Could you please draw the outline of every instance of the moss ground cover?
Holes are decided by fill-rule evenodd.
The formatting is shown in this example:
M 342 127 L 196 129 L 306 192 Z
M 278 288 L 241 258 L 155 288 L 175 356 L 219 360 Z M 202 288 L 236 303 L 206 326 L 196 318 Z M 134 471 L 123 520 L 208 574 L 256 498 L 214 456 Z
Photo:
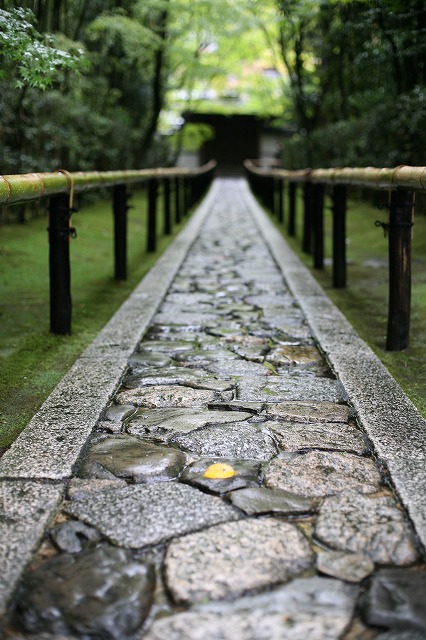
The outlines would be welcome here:
M 49 333 L 49 303 L 47 218 L 33 220 L 24 225 L 8 225 L 0 227 L 0 449 L 9 446 L 76 359 L 109 319 L 166 247 L 170 240 L 163 236 L 158 240 L 158 251 L 154 254 L 147 254 L 145 224 L 147 207 L 144 191 L 135 193 L 130 203 L 128 237 L 128 281 L 116 282 L 113 277 L 113 224 L 110 199 L 83 204 L 72 220 L 79 236 L 71 242 L 71 273 L 73 308 L 72 336 L 56 336 Z M 162 212 L 159 211 L 158 230 L 162 230 Z M 174 235 L 181 227 L 175 226 Z
M 302 200 L 298 201 L 297 222 L 297 237 L 287 239 L 334 302 L 348 319 L 360 335 L 371 347 L 422 414 L 426 418 L 426 219 L 422 199 L 417 197 L 412 249 L 412 299 L 410 344 L 406 350 L 399 352 L 389 352 L 385 350 L 387 323 L 388 291 L 388 246 L 382 230 L 374 225 L 375 219 L 385 220 L 387 214 L 368 202 L 354 199 L 349 201 L 347 220 L 347 255 L 348 267 L 347 288 L 335 290 L 331 285 L 331 238 L 332 222 L 330 209 L 325 209 L 326 240 L 325 245 L 326 265 L 323 271 L 311 269 L 312 259 L 300 250 L 301 238 Z

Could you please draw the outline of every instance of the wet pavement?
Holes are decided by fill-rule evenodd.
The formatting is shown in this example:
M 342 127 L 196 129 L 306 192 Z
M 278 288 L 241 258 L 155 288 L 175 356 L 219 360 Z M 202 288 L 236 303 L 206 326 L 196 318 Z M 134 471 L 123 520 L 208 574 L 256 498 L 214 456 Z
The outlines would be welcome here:
M 426 638 L 426 569 L 423 544 L 424 490 L 411 468 L 424 462 L 422 442 L 395 457 L 385 424 L 383 437 L 373 429 L 374 400 L 365 410 L 356 393 L 349 393 L 354 379 L 338 364 L 343 344 L 352 363 L 355 345 L 359 361 L 370 357 L 368 349 L 346 326 L 334 323 L 337 348 L 327 338 L 327 317 L 320 309 L 325 303 L 315 288 L 312 315 L 290 287 L 255 221 L 262 215 L 242 180 L 217 180 L 206 201 L 195 240 L 163 292 L 158 284 L 158 305 L 139 329 L 135 350 L 120 343 L 120 332 L 94 343 L 75 368 L 82 373 L 80 387 L 61 388 L 12 449 L 0 461 L 0 528 L 5 550 L 0 556 L 0 600 L 4 638 L 43 640 L 111 638 L 115 640 L 317 640 L 418 640 Z M 67 421 L 63 443 L 65 472 L 60 474 L 61 431 L 54 431 L 59 419 Z M 106 397 L 96 393 L 109 366 L 119 384 L 108 381 Z M 413 499 L 401 502 L 407 478 L 417 485 Z M 92 426 L 91 402 L 103 407 Z M 323 317 L 324 343 L 313 324 Z M 57 445 L 44 440 L 51 424 Z M 88 361 L 97 371 L 92 377 L 85 373 Z M 390 398 L 401 392 L 388 386 Z M 49 446 L 54 452 L 49 470 Z

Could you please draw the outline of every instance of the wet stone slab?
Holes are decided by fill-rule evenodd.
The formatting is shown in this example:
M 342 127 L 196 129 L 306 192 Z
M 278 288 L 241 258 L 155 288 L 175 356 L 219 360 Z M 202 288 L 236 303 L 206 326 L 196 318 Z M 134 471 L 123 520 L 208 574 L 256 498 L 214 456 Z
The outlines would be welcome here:
M 238 411 L 243 412 L 248 411 L 254 414 L 260 413 L 263 408 L 265 403 L 259 402 L 255 402 L 236 400 L 232 400 L 228 402 L 214 402 L 209 404 L 209 408 L 214 409 L 220 410 L 227 409 L 230 411 Z M 242 416 L 238 419 L 248 419 Z
M 105 415 L 106 421 L 121 422 L 127 418 L 135 412 L 135 407 L 132 405 L 111 405 L 106 409 Z
M 245 298 L 246 302 L 257 307 L 262 309 L 266 308 L 270 309 L 275 308 L 276 313 L 284 307 L 291 307 L 294 303 L 294 297 L 286 291 L 283 290 L 275 293 L 251 295 Z
M 218 348 L 213 349 L 215 350 L 195 349 L 190 351 L 186 351 L 176 355 L 175 358 L 176 362 L 182 363 L 186 365 L 193 365 L 202 364 L 208 365 L 212 362 L 221 362 L 231 360 L 235 360 L 239 357 L 230 350 Z
M 375 563 L 382 564 L 409 565 L 417 559 L 417 552 L 413 536 L 403 513 L 397 506 L 393 498 L 389 496 L 367 496 L 351 491 L 347 491 L 338 496 L 326 498 L 321 508 L 315 530 L 315 534 L 319 540 L 337 550 L 367 554 Z
M 233 507 L 224 503 L 220 498 L 203 493 L 187 485 L 176 483 L 163 483 L 147 485 L 121 485 L 99 486 L 91 489 L 91 482 L 87 481 L 87 489 L 80 483 L 74 498 L 64 506 L 67 513 L 96 528 L 113 543 L 122 547 L 135 549 L 164 542 L 178 535 L 183 535 L 218 523 L 235 520 L 240 517 Z
M 164 367 L 168 366 L 171 362 L 171 358 L 166 354 L 161 352 L 157 353 L 154 351 L 145 351 L 141 350 L 133 354 L 129 360 L 129 364 L 131 368 L 142 369 L 149 367 Z
M 145 388 L 137 388 L 120 392 L 116 397 L 117 404 L 132 404 L 135 406 L 150 408 L 187 407 L 201 407 L 206 405 L 214 400 L 216 396 L 215 391 L 194 389 L 178 385 L 174 386 L 159 385 Z
M 278 422 L 268 421 L 264 424 L 275 436 L 281 450 L 292 452 L 309 449 L 316 449 L 332 451 L 343 451 L 363 455 L 367 453 L 370 449 L 367 441 L 363 434 L 353 426 L 342 423 L 323 423 L 309 424 L 285 422 Z
M 208 426 L 186 434 L 176 435 L 170 441 L 183 450 L 200 456 L 249 459 L 256 460 L 268 460 L 277 454 L 276 446 L 269 432 L 246 422 L 234 422 L 229 424 Z
M 399 627 L 422 631 L 426 638 L 426 612 L 425 605 L 426 583 L 426 572 L 400 568 L 396 569 L 387 568 L 379 570 L 373 577 L 369 591 L 364 597 L 362 607 L 363 615 L 368 624 L 390 628 Z
M 256 487 L 254 488 L 246 488 L 234 491 L 227 496 L 230 502 L 248 515 L 263 514 L 273 513 L 277 515 L 306 515 L 314 513 L 317 509 L 317 501 L 310 499 L 304 498 L 286 491 L 276 489 L 274 490 L 263 487 Z
M 202 305 L 209 305 L 211 306 L 212 296 L 208 294 L 204 293 L 194 292 L 190 293 L 168 292 L 166 299 L 167 303 L 172 303 L 181 307 L 192 307 Z
M 83 550 L 88 543 L 100 541 L 101 537 L 97 530 L 77 520 L 69 520 L 55 525 L 49 533 L 55 546 L 61 551 L 69 553 L 77 553 Z
M 181 315 L 193 314 L 195 308 L 197 314 L 203 315 L 212 313 L 213 310 L 210 296 L 205 296 L 206 300 L 205 302 L 197 302 L 193 305 L 186 305 L 183 300 L 177 300 L 172 302 L 168 295 L 165 301 L 160 308 L 159 314 L 163 316 L 168 315 L 173 324 L 173 318 L 175 314 Z
M 122 434 L 117 436 L 104 438 L 91 447 L 81 466 L 79 474 L 81 478 L 90 478 L 113 479 L 117 477 L 131 480 L 135 483 L 142 483 L 167 481 L 177 478 L 186 464 L 186 456 L 175 448 L 159 446 L 149 442 L 143 442 L 130 435 Z
M 146 336 L 144 342 L 140 343 L 139 349 L 144 350 L 147 345 L 148 349 L 154 340 L 161 345 L 161 351 L 172 354 L 174 360 L 178 354 L 182 353 L 186 350 L 192 350 L 200 345 L 200 340 L 206 335 L 203 330 L 193 330 L 189 327 L 179 327 L 178 329 L 167 325 L 152 325 L 150 332 Z M 180 345 L 180 349 L 175 349 L 176 344 Z M 183 348 L 186 343 L 187 349 Z M 208 337 L 214 340 L 214 338 Z
M 323 357 L 315 346 L 303 346 L 281 345 L 271 350 L 269 354 L 267 355 L 266 360 L 275 366 L 279 367 L 286 366 L 311 366 L 323 363 Z
M 184 482 L 209 491 L 216 494 L 222 495 L 228 492 L 247 487 L 254 487 L 258 486 L 260 482 L 259 478 L 260 464 L 256 462 L 236 459 L 232 458 L 220 458 L 220 466 L 227 465 L 230 469 L 228 477 L 216 477 L 212 478 L 211 475 L 221 475 L 219 474 L 207 474 L 208 470 L 218 463 L 218 459 L 214 458 L 204 458 L 195 462 L 185 468 L 180 477 L 180 481 Z
M 170 340 L 144 340 L 139 344 L 138 351 L 144 353 L 148 351 L 157 352 L 164 352 L 168 356 L 173 358 L 174 355 L 183 351 L 188 351 L 193 349 L 192 341 L 185 340 L 181 340 L 170 337 Z M 191 333 L 190 337 L 192 337 Z
M 370 575 L 374 570 L 374 562 L 367 556 L 360 553 L 348 553 L 329 550 L 331 551 L 320 551 L 317 555 L 317 568 L 319 572 L 335 578 L 349 582 L 358 583 Z
M 389 631 L 383 634 L 378 635 L 376 640 L 426 640 L 426 633 L 422 631 L 413 629 L 398 629 L 398 628 L 393 631 Z
M 232 391 L 235 387 L 235 382 L 230 381 L 228 376 L 224 376 L 225 379 L 219 379 L 202 370 L 181 367 L 183 368 L 171 368 L 163 373 L 156 372 L 142 373 L 132 373 L 127 375 L 123 382 L 123 387 L 127 389 L 143 388 L 149 386 L 155 386 L 178 385 L 195 389 L 223 392 Z
M 265 355 L 267 348 L 265 347 L 253 345 L 236 344 L 231 347 L 233 352 L 240 357 L 253 362 L 258 363 L 263 363 L 265 359 Z
M 308 542 L 301 532 L 294 525 L 272 518 L 248 520 L 223 524 L 195 534 L 171 541 L 166 555 L 165 566 L 167 584 L 174 600 L 180 603 L 201 603 L 204 599 L 215 600 L 238 597 L 255 589 L 267 587 L 286 581 L 311 566 L 314 558 Z
M 242 329 L 240 324 L 235 322 L 229 322 L 226 324 L 221 324 L 214 327 L 210 327 L 205 331 L 209 334 L 213 336 L 226 338 L 233 337 L 239 337 L 244 332 Z
M 222 301 L 215 305 L 215 308 L 219 316 L 237 314 L 246 312 L 251 313 L 256 312 L 255 308 L 251 305 L 243 303 L 229 302 Z
M 198 605 L 186 612 L 156 620 L 144 638 L 148 640 L 201 640 L 205 638 L 220 640 L 338 640 L 351 620 L 357 596 L 357 588 L 339 581 L 325 578 L 294 579 L 290 584 L 264 594 L 244 597 L 234 602 L 222 602 Z
M 224 411 L 218 410 L 212 411 L 205 409 L 178 409 L 170 408 L 168 409 L 158 409 L 152 410 L 142 409 L 138 409 L 135 414 L 127 423 L 127 431 L 132 434 L 140 436 L 152 436 L 166 442 L 170 440 L 174 435 L 188 433 L 206 426 L 209 424 L 216 424 L 236 422 L 249 419 L 253 414 L 241 411 Z
M 240 335 L 232 335 L 224 337 L 224 342 L 230 346 L 234 351 L 236 347 L 249 347 L 254 348 L 265 349 L 269 347 L 269 341 L 267 338 L 246 334 L 241 333 Z
M 279 457 L 271 462 L 265 472 L 265 483 L 267 487 L 274 489 L 281 489 L 292 492 L 305 497 L 318 497 L 338 494 L 349 489 L 357 490 L 362 493 L 371 493 L 377 491 L 380 485 L 381 477 L 376 465 L 372 460 L 345 453 L 312 451 L 306 454 L 296 455 L 289 459 Z
M 347 423 L 349 418 L 349 410 L 347 406 L 333 402 L 304 401 L 292 402 L 287 401 L 274 404 L 268 404 L 264 412 L 270 417 L 293 422 L 310 423 L 326 422 L 335 423 Z
M 185 385 L 189 382 L 197 383 L 208 377 L 208 373 L 201 369 L 190 369 L 183 367 L 172 366 L 165 369 L 151 368 L 139 371 L 132 371 L 125 376 L 123 383 L 124 388 L 130 389 L 139 387 L 165 385 Z
M 271 331 L 271 328 L 282 333 L 289 339 L 308 341 L 312 341 L 312 334 L 308 326 L 304 324 L 301 318 L 297 317 L 293 319 L 286 317 L 285 318 L 281 315 L 275 316 L 264 315 L 261 324 L 265 329 L 267 331 Z
M 175 308 L 175 311 L 169 310 L 166 312 L 160 312 L 154 317 L 154 321 L 160 324 L 171 324 L 184 326 L 191 325 L 192 327 L 200 329 L 206 326 L 213 326 L 217 322 L 217 318 L 216 314 L 212 313 L 211 310 L 203 312 L 186 312 Z
M 325 378 L 313 376 L 301 376 L 289 374 L 283 374 L 279 376 L 272 375 L 265 378 L 257 378 L 253 376 L 241 377 L 238 383 L 238 399 L 242 400 L 259 401 L 270 403 L 282 403 L 285 401 L 306 401 L 306 397 L 317 402 L 325 402 L 336 403 L 344 400 L 344 393 L 340 384 L 336 381 Z M 315 421 L 314 417 L 308 421 Z
M 210 364 L 206 367 L 208 371 L 215 375 L 237 377 L 243 376 L 254 377 L 262 377 L 271 375 L 271 371 L 266 367 L 259 363 L 246 361 L 242 359 Z
M 129 638 L 141 625 L 147 616 L 151 607 L 155 582 L 153 568 L 137 561 L 126 550 L 107 547 L 92 550 L 84 551 L 80 554 L 62 554 L 47 561 L 36 570 L 27 574 L 18 596 L 17 613 L 25 629 L 31 633 L 46 632 L 57 634 L 75 634 L 79 637 L 87 635 L 115 640 Z

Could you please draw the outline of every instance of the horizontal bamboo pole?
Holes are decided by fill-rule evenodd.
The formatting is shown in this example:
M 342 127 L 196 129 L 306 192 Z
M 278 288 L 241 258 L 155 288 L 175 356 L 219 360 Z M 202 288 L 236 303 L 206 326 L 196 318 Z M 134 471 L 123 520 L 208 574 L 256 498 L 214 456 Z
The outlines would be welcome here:
M 62 170 L 52 173 L 35 173 L 0 176 L 0 206 L 22 203 L 41 198 L 69 192 L 72 188 L 75 193 L 91 190 L 103 187 L 111 187 L 116 185 L 137 183 L 150 178 L 183 177 L 197 176 L 211 170 L 217 165 L 213 160 L 208 163 L 195 169 L 179 168 L 166 168 L 135 170 L 99 172 L 69 172 Z
M 359 186 L 381 190 L 386 190 L 398 187 L 412 191 L 426 191 L 426 167 L 416 167 L 404 165 L 393 168 L 377 168 L 373 167 L 359 168 L 338 168 L 291 171 L 282 169 L 261 167 L 251 160 L 247 160 L 243 163 L 247 170 L 263 176 L 271 176 L 297 182 L 309 182 L 335 185 L 336 184 Z

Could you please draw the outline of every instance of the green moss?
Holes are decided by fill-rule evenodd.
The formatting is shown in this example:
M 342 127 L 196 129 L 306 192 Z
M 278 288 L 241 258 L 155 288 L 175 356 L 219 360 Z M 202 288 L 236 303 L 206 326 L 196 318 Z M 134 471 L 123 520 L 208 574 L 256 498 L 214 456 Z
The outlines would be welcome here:
M 110 200 L 80 206 L 81 211 L 73 216 L 73 225 L 77 228 L 78 238 L 71 241 L 71 270 L 73 309 L 72 336 L 54 336 L 49 331 L 49 300 L 47 222 L 46 218 L 34 220 L 24 225 L 2 226 L 0 242 L 0 269 L 2 274 L 0 289 L 0 447 L 7 447 L 17 436 L 73 363 L 124 301 L 170 242 L 170 238 L 161 237 L 158 242 L 158 251 L 154 254 L 146 254 L 145 222 L 147 208 L 144 192 L 137 192 L 131 202 L 134 208 L 129 210 L 128 249 L 128 281 L 116 282 L 113 277 L 113 224 Z M 162 227 L 162 211 L 159 217 L 159 231 Z M 174 228 L 174 235 L 180 230 L 181 226 Z

